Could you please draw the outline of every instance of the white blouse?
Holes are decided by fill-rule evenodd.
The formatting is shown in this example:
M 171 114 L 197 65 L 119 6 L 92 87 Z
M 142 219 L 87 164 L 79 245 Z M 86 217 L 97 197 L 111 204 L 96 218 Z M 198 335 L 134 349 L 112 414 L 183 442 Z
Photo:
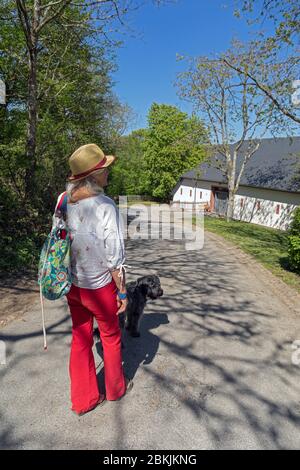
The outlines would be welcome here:
M 119 211 L 114 201 L 103 193 L 98 195 L 89 197 L 76 202 L 67 204 L 67 224 L 70 232 L 71 240 L 71 264 L 72 282 L 77 286 L 82 288 L 97 289 L 102 287 L 111 282 L 112 278 L 111 271 L 119 269 L 121 273 L 125 259 L 123 218 L 119 216 Z

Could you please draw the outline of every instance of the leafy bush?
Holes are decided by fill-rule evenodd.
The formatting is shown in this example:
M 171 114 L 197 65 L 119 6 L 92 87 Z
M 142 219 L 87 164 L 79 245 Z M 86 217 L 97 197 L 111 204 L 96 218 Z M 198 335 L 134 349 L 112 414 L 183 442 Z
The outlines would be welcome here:
M 28 273 L 37 269 L 36 267 L 39 254 L 43 241 L 49 228 L 49 219 L 47 212 L 43 217 L 37 213 L 36 209 L 31 207 L 29 203 L 25 204 L 21 199 L 7 184 L 0 187 L 0 248 L 1 252 L 0 265 L 0 278 L 6 277 L 8 274 L 17 273 Z
M 288 236 L 289 244 L 288 250 L 289 262 L 290 268 L 295 271 L 300 273 L 300 207 L 295 210 L 293 220 L 291 225 L 289 237 Z

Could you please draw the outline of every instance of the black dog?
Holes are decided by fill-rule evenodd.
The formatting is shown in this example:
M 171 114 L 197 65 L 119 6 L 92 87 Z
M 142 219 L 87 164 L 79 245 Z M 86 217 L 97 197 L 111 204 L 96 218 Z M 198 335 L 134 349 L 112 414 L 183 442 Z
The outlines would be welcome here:
M 154 300 L 163 295 L 163 291 L 161 287 L 159 277 L 155 275 L 149 275 L 138 278 L 136 282 L 131 282 L 126 285 L 128 296 L 128 304 L 124 317 L 125 328 L 132 337 L 140 337 L 139 328 L 140 320 L 143 314 L 144 308 L 148 299 Z
M 135 281 L 126 284 L 128 304 L 125 312 L 119 315 L 119 321 L 121 329 L 126 329 L 132 337 L 140 337 L 139 328 L 140 320 L 143 314 L 144 308 L 148 299 L 154 300 L 163 295 L 163 291 L 160 284 L 160 278 L 156 275 L 147 275 L 139 278 Z M 94 331 L 95 336 L 99 337 L 99 331 L 97 327 Z

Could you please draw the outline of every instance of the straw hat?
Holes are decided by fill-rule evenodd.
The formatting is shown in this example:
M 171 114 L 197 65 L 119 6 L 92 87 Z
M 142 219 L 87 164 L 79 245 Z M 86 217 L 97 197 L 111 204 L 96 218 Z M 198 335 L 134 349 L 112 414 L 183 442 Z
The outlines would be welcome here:
M 95 144 L 88 144 L 80 147 L 73 153 L 69 159 L 69 164 L 71 171 L 72 175 L 67 179 L 70 181 L 77 181 L 82 179 L 110 165 L 115 161 L 116 157 L 111 155 L 105 155 L 101 149 Z

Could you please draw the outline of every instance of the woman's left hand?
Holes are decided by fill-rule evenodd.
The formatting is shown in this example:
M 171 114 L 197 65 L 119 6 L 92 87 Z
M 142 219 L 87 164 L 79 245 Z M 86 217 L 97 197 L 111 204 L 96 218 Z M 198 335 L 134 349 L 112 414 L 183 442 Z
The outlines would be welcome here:
M 118 311 L 116 312 L 118 316 L 121 312 L 122 314 L 126 309 L 128 304 L 128 300 L 127 298 L 122 300 L 117 296 L 117 299 Z

